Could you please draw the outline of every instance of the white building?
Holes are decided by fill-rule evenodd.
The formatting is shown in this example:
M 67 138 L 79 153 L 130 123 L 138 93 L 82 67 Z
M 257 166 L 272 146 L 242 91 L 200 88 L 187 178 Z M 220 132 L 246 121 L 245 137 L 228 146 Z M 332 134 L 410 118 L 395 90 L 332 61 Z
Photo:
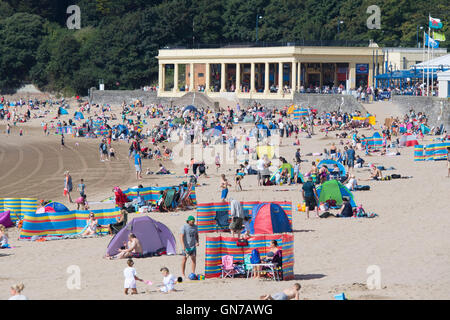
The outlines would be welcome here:
M 438 96 L 441 98 L 450 98 L 450 71 L 440 72 L 437 74 L 438 84 Z

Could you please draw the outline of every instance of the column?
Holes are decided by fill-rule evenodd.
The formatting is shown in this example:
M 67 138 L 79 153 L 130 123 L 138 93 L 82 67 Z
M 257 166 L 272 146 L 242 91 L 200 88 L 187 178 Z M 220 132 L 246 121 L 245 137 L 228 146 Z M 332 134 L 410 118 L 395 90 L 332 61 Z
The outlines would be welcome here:
M 221 63 L 221 87 L 220 92 L 226 92 L 226 83 L 225 85 L 226 79 L 226 65 L 225 63 Z
M 350 88 L 347 88 L 347 90 L 351 89 L 355 89 L 356 85 L 356 65 L 354 62 L 350 62 L 352 63 L 349 63 L 349 84 Z
M 235 92 L 238 93 L 240 93 L 241 77 L 240 62 L 237 62 L 236 65 L 236 85 L 235 83 L 236 88 Z
M 159 64 L 159 73 L 158 80 L 159 94 L 163 92 L 164 91 L 163 88 L 163 64 Z
M 320 88 L 322 88 L 323 84 L 323 66 L 321 62 L 320 64 Z
M 373 82 L 373 73 L 374 75 L 373 63 L 369 63 L 368 78 L 368 85 L 369 87 L 374 85 Z
M 297 73 L 298 78 L 297 81 L 297 90 L 300 90 L 301 84 L 301 62 L 296 63 L 298 64 Z
M 283 94 L 283 62 L 279 62 L 278 79 L 278 94 L 281 95 Z
M 250 88 L 250 92 L 252 93 L 256 92 L 255 87 L 255 63 L 252 62 L 251 65 L 251 71 Z
M 205 69 L 206 76 L 205 74 L 206 79 L 205 88 L 205 93 L 209 93 L 210 91 L 210 63 L 206 63 Z
M 189 92 L 191 92 L 196 91 L 195 87 L 194 78 L 194 63 L 190 63 L 189 75 L 190 75 Z
M 335 69 L 334 76 L 334 86 L 338 86 L 338 78 L 337 73 L 338 75 L 337 63 L 335 63 L 334 66 L 334 71 Z
M 269 82 L 270 75 L 269 74 L 269 64 L 267 61 L 265 64 L 265 79 L 264 94 L 268 94 L 270 93 Z
M 179 91 L 178 82 L 179 76 L 179 72 L 178 65 L 176 62 L 174 65 L 174 83 L 173 92 L 175 92 L 175 93 Z
M 296 78 L 297 70 L 297 66 L 295 61 L 293 62 L 292 63 L 292 71 L 291 88 L 291 92 L 294 93 L 297 89 L 296 82 L 297 82 Z

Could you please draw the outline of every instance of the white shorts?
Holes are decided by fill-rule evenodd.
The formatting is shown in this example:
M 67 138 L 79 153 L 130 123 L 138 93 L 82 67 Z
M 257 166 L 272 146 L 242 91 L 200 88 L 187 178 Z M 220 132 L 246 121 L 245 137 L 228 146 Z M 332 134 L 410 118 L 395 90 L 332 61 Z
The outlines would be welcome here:
M 124 288 L 127 289 L 136 289 L 136 281 L 133 277 L 133 279 L 125 279 L 124 284 Z

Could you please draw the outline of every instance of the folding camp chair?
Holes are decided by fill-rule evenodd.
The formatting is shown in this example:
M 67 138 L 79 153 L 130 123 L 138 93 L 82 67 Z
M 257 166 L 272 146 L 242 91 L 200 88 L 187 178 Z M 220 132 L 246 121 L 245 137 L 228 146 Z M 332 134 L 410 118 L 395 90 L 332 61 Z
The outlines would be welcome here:
M 171 208 L 172 210 L 172 204 L 176 190 L 172 189 L 169 189 L 167 192 L 165 199 L 165 207 L 170 210 Z
M 235 267 L 235 266 L 233 262 L 233 256 L 229 255 L 226 255 L 222 257 L 222 261 L 221 270 L 222 272 L 221 277 L 224 278 L 229 277 L 234 278 L 235 272 L 236 274 Z
M 252 271 L 253 267 L 251 265 L 251 254 L 248 254 L 244 255 L 244 267 L 248 278 Z
M 215 216 L 216 224 L 216 231 L 228 231 L 229 229 L 229 215 L 228 210 L 219 210 L 221 211 L 216 211 L 216 218 Z

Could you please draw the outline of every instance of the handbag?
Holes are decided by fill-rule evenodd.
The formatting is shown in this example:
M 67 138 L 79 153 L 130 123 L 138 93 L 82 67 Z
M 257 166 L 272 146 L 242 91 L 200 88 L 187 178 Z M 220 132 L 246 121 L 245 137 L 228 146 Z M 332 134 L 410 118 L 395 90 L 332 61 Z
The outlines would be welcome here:
M 248 240 L 246 239 L 238 239 L 236 243 L 236 245 L 241 247 L 244 246 L 248 246 Z

